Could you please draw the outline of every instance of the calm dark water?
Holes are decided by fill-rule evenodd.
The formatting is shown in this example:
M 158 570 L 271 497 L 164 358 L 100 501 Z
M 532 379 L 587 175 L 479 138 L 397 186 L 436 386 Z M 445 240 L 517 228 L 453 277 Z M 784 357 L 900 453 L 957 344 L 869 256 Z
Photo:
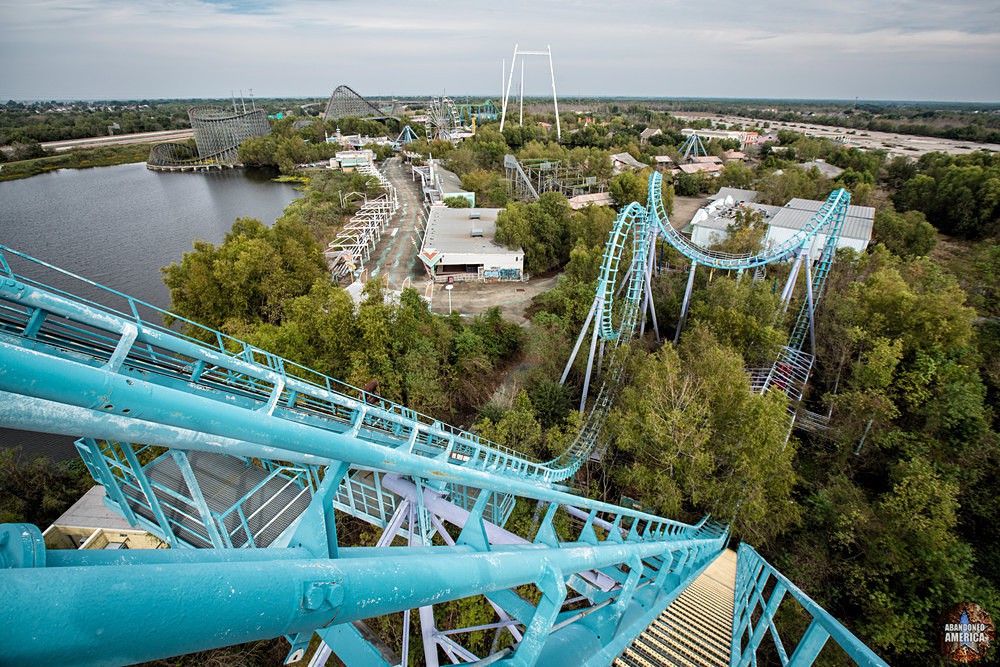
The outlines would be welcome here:
M 64 170 L 16 181 L 0 182 L 0 244 L 167 310 L 170 295 L 161 278 L 160 268 L 181 259 L 184 252 L 191 250 L 195 238 L 219 244 L 237 217 L 254 217 L 271 226 L 297 194 L 291 185 L 272 183 L 270 175 L 238 170 L 208 173 L 163 173 L 146 170 L 144 163 L 80 170 Z M 26 454 L 44 454 L 56 460 L 76 457 L 71 438 L 0 430 L 0 447 L 22 444 Z M 100 290 L 59 275 L 12 261 L 13 268 L 29 277 L 122 310 L 124 304 L 100 296 Z
M 169 293 L 161 279 L 160 268 L 180 259 L 190 249 L 195 238 L 219 244 L 237 217 L 255 217 L 270 226 L 297 194 L 291 185 L 274 183 L 267 176 L 241 170 L 206 173 L 163 173 L 146 170 L 144 163 L 80 170 L 64 170 L 16 181 L 0 182 L 0 244 L 26 253 L 34 257 L 163 308 L 169 307 Z

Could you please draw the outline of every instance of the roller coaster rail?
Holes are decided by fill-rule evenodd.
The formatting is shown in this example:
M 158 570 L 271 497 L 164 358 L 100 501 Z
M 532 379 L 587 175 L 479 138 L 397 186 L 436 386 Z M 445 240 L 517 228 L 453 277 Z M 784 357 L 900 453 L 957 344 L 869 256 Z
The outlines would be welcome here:
M 388 113 L 362 96 L 347 85 L 339 85 L 332 93 L 325 108 L 323 117 L 324 121 L 337 120 L 348 117 L 366 118 L 376 120 L 393 119 L 399 121 L 398 117 L 392 115 L 392 110 Z
M 731 667 L 748 667 L 756 664 L 756 653 L 766 634 L 770 633 L 774 648 L 782 665 L 810 665 L 817 658 L 831 637 L 852 661 L 859 665 L 878 666 L 887 664 L 841 624 L 765 560 L 749 545 L 740 543 L 738 550 L 734 613 L 730 663 Z M 790 657 L 775 622 L 775 615 L 787 595 L 798 603 L 809 619 L 809 625 L 793 647 Z
M 20 308 L 4 311 L 7 326 L 18 328 L 28 338 L 39 334 L 40 323 L 68 320 L 78 323 L 64 334 L 88 338 L 86 348 L 96 363 L 121 365 L 127 357 L 135 368 L 147 371 L 166 384 L 195 384 L 228 395 L 230 399 L 266 407 L 269 415 L 286 418 L 291 423 L 315 419 L 333 434 L 367 440 L 378 449 L 403 450 L 423 459 L 435 475 L 450 475 L 445 470 L 462 467 L 533 483 L 554 484 L 570 477 L 584 461 L 592 443 L 578 442 L 564 455 L 549 462 L 543 462 L 314 371 L 189 320 L 41 262 L 12 249 L 0 246 L 0 269 L 9 277 L 0 292 L 11 290 Z M 4 254 L 18 257 L 98 288 L 111 297 L 125 300 L 125 313 L 92 301 L 82 302 L 68 294 L 56 292 L 12 272 Z M 186 326 L 189 334 L 178 333 L 141 317 L 141 312 Z M 366 458 L 371 466 L 383 460 L 378 455 Z M 73 342 L 73 349 L 85 343 Z
M 691 261 L 690 273 L 684 296 L 677 333 L 678 338 L 688 308 L 696 270 L 699 265 L 742 272 L 776 262 L 795 261 L 782 297 L 786 308 L 791 299 L 799 269 L 804 265 L 807 273 L 807 297 L 795 325 L 784 355 L 777 360 L 761 383 L 764 391 L 783 390 L 796 407 L 813 362 L 810 355 L 807 359 L 799 352 L 808 334 L 810 343 L 814 336 L 813 316 L 836 250 L 836 245 L 850 199 L 849 193 L 842 189 L 833 192 L 820 209 L 799 232 L 783 242 L 757 253 L 733 254 L 719 252 L 696 245 L 672 226 L 663 207 L 661 174 L 655 172 L 649 177 L 646 207 L 633 202 L 620 211 L 606 244 L 595 298 L 561 378 L 561 384 L 567 380 L 588 332 L 592 331 L 590 349 L 585 368 L 580 412 L 585 410 L 591 378 L 602 366 L 607 344 L 613 344 L 612 351 L 624 340 L 644 331 L 647 311 L 653 320 L 653 331 L 657 329 L 652 302 L 651 277 L 654 262 L 653 253 L 657 237 L 663 239 Z M 809 254 L 821 234 L 826 236 L 815 277 L 812 272 Z M 625 271 L 620 265 L 627 247 L 631 255 L 631 263 Z M 796 368 L 806 363 L 805 370 L 792 379 L 790 360 Z M 622 290 L 627 290 L 620 307 L 615 305 Z M 612 383 L 616 381 L 621 369 L 612 369 Z M 614 392 L 614 384 L 601 391 Z
M 608 665 L 721 554 L 728 531 L 707 519 L 692 525 L 575 495 L 562 485 L 592 452 L 621 378 L 616 349 L 643 328 L 656 235 L 664 228 L 654 206 L 631 205 L 622 210 L 609 240 L 593 310 L 594 344 L 611 345 L 611 360 L 580 434 L 564 455 L 546 464 L 10 249 L 0 248 L 0 425 L 83 437 L 76 443 L 91 474 L 106 488 L 108 506 L 171 544 L 171 550 L 108 552 L 49 550 L 34 525 L 4 524 L 0 533 L 0 596 L 18 602 L 0 608 L 0 662 L 29 660 L 65 664 L 125 664 L 282 635 L 291 643 L 289 662 L 302 659 L 314 631 L 323 642 L 312 664 L 322 665 L 331 650 L 349 665 L 407 664 L 410 610 L 419 608 L 425 664 L 437 666 L 442 651 L 452 662 L 510 665 Z M 764 591 L 745 585 L 765 567 L 741 548 L 730 665 L 753 660 L 761 633 L 774 622 L 740 625 Z M 439 631 L 431 605 L 482 594 L 499 616 L 498 623 Z M 334 510 L 357 516 L 383 530 L 376 547 L 349 547 L 338 541 Z M 814 603 L 807 611 L 860 664 L 885 665 Z M 362 620 L 389 613 L 403 613 L 402 657 L 374 640 Z M 524 537 L 503 528 L 516 499 L 536 503 L 534 528 Z M 490 655 L 477 656 L 454 640 L 459 632 L 496 631 Z M 826 639 L 815 630 L 791 664 L 810 664 Z M 58 290 L 26 275 L 48 271 L 78 282 L 70 289 Z M 539 591 L 533 604 L 513 589 L 530 583 Z M 234 488 L 220 487 L 220 469 L 243 480 Z M 117 309 L 99 303 L 108 299 L 125 305 Z M 558 516 L 572 527 L 557 530 Z
M 203 170 L 236 166 L 239 161 L 238 148 L 247 138 L 266 135 L 270 129 L 266 116 L 262 110 L 238 112 L 218 107 L 203 106 L 190 108 L 188 112 L 197 148 L 193 150 L 188 144 L 176 143 L 158 144 L 152 148 L 147 163 L 147 168 L 154 170 Z

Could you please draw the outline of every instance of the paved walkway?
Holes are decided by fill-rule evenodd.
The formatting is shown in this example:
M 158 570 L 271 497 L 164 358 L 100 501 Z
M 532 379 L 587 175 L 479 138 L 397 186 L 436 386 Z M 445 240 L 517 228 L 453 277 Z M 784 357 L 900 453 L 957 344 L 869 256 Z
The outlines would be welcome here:
M 419 181 L 414 182 L 411 176 L 410 169 L 400 158 L 395 157 L 388 160 L 385 167 L 385 175 L 396 188 L 400 204 L 400 209 L 372 253 L 373 266 L 372 276 L 387 275 L 390 289 L 400 290 L 408 277 L 413 286 L 422 289 L 427 281 L 423 266 L 417 257 L 419 246 L 419 238 L 417 233 L 422 224 L 424 216 Z
M 385 174 L 397 189 L 401 207 L 372 253 L 372 276 L 388 276 L 389 289 L 400 290 L 406 280 L 431 301 L 431 311 L 440 314 L 449 314 L 449 295 L 443 284 L 434 285 L 432 290 L 423 265 L 418 258 L 419 244 L 418 232 L 425 218 L 419 179 L 414 182 L 409 167 L 399 157 L 386 161 Z M 531 280 L 527 283 L 515 282 L 482 283 L 476 282 L 454 284 L 451 296 L 451 309 L 463 315 L 478 315 L 495 306 L 500 306 L 505 318 L 518 323 L 526 323 L 525 311 L 535 296 L 554 287 L 556 277 Z

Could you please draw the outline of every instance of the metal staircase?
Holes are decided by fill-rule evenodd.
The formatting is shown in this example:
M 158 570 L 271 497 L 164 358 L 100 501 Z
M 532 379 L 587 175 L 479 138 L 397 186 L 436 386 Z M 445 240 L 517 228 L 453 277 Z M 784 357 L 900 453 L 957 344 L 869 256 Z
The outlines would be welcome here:
M 615 667 L 658 667 L 662 665 L 691 665 L 697 667 L 728 667 L 730 659 L 737 557 L 734 551 L 727 549 L 722 552 L 705 571 L 688 586 L 685 590 L 625 651 L 615 662 Z

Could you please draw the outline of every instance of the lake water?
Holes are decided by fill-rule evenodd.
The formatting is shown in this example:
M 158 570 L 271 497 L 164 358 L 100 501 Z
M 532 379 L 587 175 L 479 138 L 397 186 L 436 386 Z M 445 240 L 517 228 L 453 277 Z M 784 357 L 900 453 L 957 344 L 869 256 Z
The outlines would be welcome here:
M 63 170 L 16 181 L 0 182 L 0 243 L 165 309 L 169 304 L 169 293 L 161 278 L 160 268 L 181 259 L 196 238 L 219 244 L 237 217 L 255 217 L 270 226 L 297 194 L 292 185 L 273 183 L 268 176 L 241 170 L 230 170 L 207 173 L 172 173 L 148 171 L 142 163 L 81 170 Z
M 0 244 L 162 308 L 169 308 L 169 291 L 162 282 L 160 268 L 181 259 L 196 238 L 219 244 L 237 217 L 255 217 L 270 226 L 298 194 L 291 185 L 271 182 L 270 175 L 240 170 L 205 173 L 165 173 L 148 171 L 142 163 L 82 170 L 63 170 L 16 181 L 0 182 Z M 25 452 L 42 453 L 56 459 L 73 458 L 76 454 L 69 438 L 0 430 L 0 447 L 23 443 Z M 92 299 L 98 290 L 82 289 L 55 274 L 43 275 L 27 275 Z

